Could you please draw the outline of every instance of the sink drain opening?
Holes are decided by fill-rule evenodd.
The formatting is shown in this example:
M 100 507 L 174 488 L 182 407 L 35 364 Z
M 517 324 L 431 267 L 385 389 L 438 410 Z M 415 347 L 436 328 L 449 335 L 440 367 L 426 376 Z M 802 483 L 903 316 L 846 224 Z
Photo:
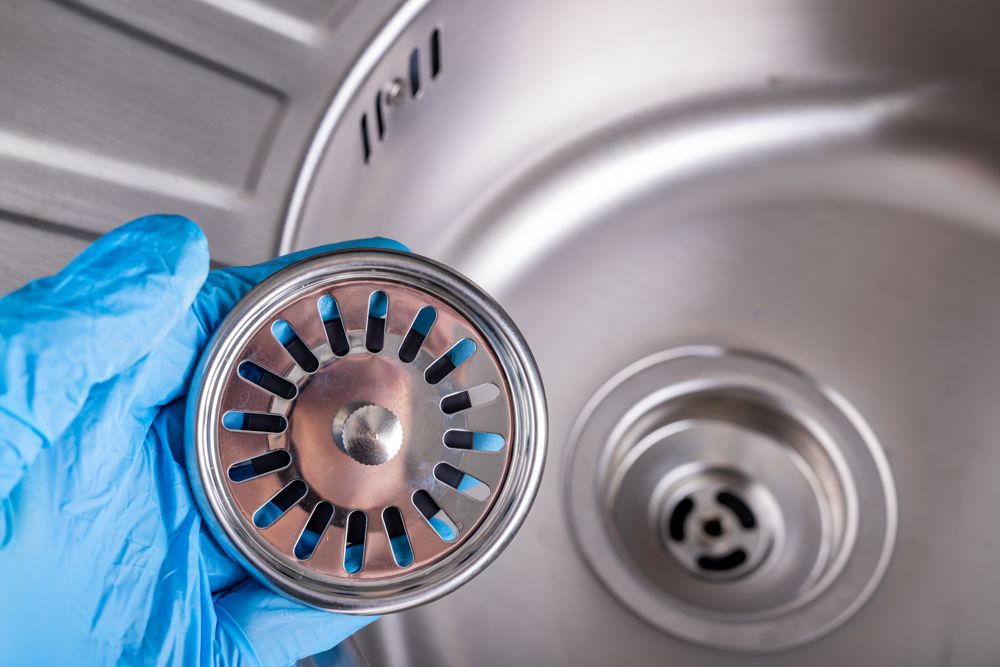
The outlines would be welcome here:
M 736 493 L 724 490 L 715 494 L 714 503 L 706 512 L 696 504 L 693 495 L 687 495 L 675 506 L 669 517 L 669 536 L 671 541 L 679 546 L 685 546 L 690 539 L 708 547 L 728 539 L 734 530 L 754 531 L 757 527 L 756 517 L 751 509 Z M 736 546 L 722 555 L 711 554 L 706 551 L 696 557 L 695 564 L 702 574 L 731 573 L 741 570 L 748 560 L 748 554 L 744 546 Z M 693 517 L 692 531 L 687 528 L 688 520 Z M 731 516 L 719 512 L 720 508 L 728 511 Z M 667 548 L 677 548 L 672 544 Z
M 785 363 L 759 355 L 710 347 L 691 347 L 665 352 L 631 366 L 602 388 L 581 415 L 572 434 L 567 506 L 586 509 L 568 515 L 578 547 L 601 580 L 626 606 L 652 624 L 688 640 L 721 648 L 755 651 L 784 648 L 808 641 L 841 624 L 865 600 L 883 573 L 895 536 L 895 499 L 887 465 L 869 429 L 839 396 Z

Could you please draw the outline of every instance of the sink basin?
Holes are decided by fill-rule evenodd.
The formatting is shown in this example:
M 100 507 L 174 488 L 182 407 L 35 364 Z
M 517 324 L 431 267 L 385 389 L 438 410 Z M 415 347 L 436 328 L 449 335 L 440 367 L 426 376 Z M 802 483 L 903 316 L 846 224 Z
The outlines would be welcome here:
M 493 294 L 523 330 L 541 368 L 550 410 L 550 453 L 542 489 L 523 529 L 497 562 L 462 590 L 424 607 L 384 618 L 360 634 L 361 650 L 372 665 L 690 665 L 997 664 L 998 519 L 1000 352 L 1000 61 L 994 32 L 1000 8 L 969 0 L 946 3 L 763 0 L 750 7 L 721 2 L 548 0 L 335 3 L 202 0 L 166 15 L 155 3 L 69 0 L 17 4 L 0 50 L 22 58 L 0 107 L 0 228 L 56 264 L 115 222 L 151 210 L 180 209 L 202 220 L 219 263 L 241 262 L 346 238 L 385 235 L 464 272 Z M 704 536 L 673 538 L 670 520 L 689 496 Z M 701 556 L 725 557 L 740 548 L 746 559 L 728 570 L 704 571 Z M 141 77 L 96 68 L 123 51 Z M 718 499 L 737 491 L 753 520 Z M 153 75 L 174 96 L 162 100 L 142 82 Z M 7 269 L 9 286 L 41 267 Z M 36 83 L 62 70 L 67 80 L 50 89 Z M 745 541 L 725 542 L 715 531 L 737 530 Z
M 440 602 L 381 621 L 361 639 L 372 664 L 815 664 L 988 664 L 1000 655 L 991 634 L 1000 622 L 991 524 L 998 498 L 991 477 L 1000 467 L 994 397 L 1000 394 L 1000 312 L 995 294 L 1000 282 L 997 80 L 984 5 L 936 6 L 909 3 L 769 2 L 738 10 L 720 3 L 640 2 L 463 3 L 441 1 L 408 3 L 373 42 L 331 104 L 299 176 L 284 232 L 285 250 L 341 237 L 385 233 L 466 272 L 504 303 L 524 331 L 538 359 L 549 394 L 552 457 L 533 513 L 509 551 L 476 582 Z M 629 405 L 607 407 L 608 397 L 640 361 L 687 345 L 742 350 L 794 369 L 804 384 L 785 389 L 792 403 L 817 387 L 858 424 L 869 446 L 834 434 L 823 457 L 850 459 L 837 483 L 845 495 L 809 519 L 780 506 L 784 538 L 769 538 L 772 575 L 803 565 L 774 555 L 798 540 L 828 553 L 827 570 L 779 600 L 747 579 L 708 581 L 682 592 L 667 560 L 641 561 L 631 543 L 650 526 L 618 529 L 617 497 L 603 485 L 624 438 L 610 427 L 589 435 L 587 417 L 596 411 L 610 424 L 688 371 L 667 370 L 628 395 Z M 709 416 L 793 447 L 751 407 Z M 700 465 L 718 465 L 724 444 L 715 424 L 691 450 Z M 777 371 L 731 380 L 750 392 L 768 392 Z M 724 466 L 752 470 L 754 447 L 740 443 Z M 730 382 L 719 375 L 698 375 L 704 382 Z M 805 467 L 806 453 L 785 454 Z

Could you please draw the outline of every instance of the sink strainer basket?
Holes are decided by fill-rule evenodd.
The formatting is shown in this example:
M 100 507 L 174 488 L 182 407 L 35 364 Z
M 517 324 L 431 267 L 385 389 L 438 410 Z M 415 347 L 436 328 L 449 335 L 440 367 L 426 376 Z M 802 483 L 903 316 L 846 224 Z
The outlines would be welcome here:
M 413 254 L 379 250 L 329 252 L 296 263 L 272 276 L 244 297 L 226 318 L 203 356 L 189 400 L 188 461 L 195 493 L 215 537 L 251 574 L 286 595 L 317 607 L 349 613 L 385 613 L 421 604 L 454 590 L 484 568 L 509 541 L 525 517 L 540 482 L 545 447 L 546 416 L 539 374 L 524 340 L 503 310 L 479 288 L 449 268 Z

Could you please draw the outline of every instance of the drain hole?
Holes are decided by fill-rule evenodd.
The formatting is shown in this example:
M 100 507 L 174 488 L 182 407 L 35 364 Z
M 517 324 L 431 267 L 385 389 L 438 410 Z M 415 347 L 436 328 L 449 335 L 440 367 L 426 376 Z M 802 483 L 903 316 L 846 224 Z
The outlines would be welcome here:
M 365 340 L 366 348 L 373 353 L 377 353 L 383 350 L 388 306 L 388 297 L 385 291 L 374 291 L 370 296 Z
M 409 64 L 409 74 L 411 93 L 412 97 L 416 98 L 421 89 L 420 65 L 419 52 L 419 48 L 414 48 L 410 55 Z
M 702 527 L 703 532 L 710 537 L 719 537 L 724 533 L 722 522 L 718 519 L 714 518 L 703 522 Z
M 251 361 L 244 361 L 239 365 L 238 370 L 239 375 L 249 382 L 256 385 L 280 398 L 288 400 L 294 398 L 297 392 L 296 386 L 281 377 Z
M 476 432 L 452 429 L 444 434 L 443 441 L 446 446 L 455 449 L 460 449 L 493 452 L 501 451 L 504 446 L 504 440 L 502 436 L 496 433 Z
M 483 501 L 489 497 L 490 489 L 486 484 L 474 477 L 446 463 L 439 463 L 434 470 L 434 476 L 440 481 L 462 493 L 476 500 Z
M 747 559 L 747 553 L 742 549 L 737 549 L 724 556 L 718 557 L 703 555 L 698 558 L 697 563 L 700 568 L 707 571 L 719 572 L 731 570 L 736 568 L 743 564 Z
M 477 346 L 471 339 L 465 338 L 453 345 L 447 352 L 432 363 L 425 371 L 425 380 L 430 384 L 437 384 L 474 355 Z
M 363 114 L 361 118 L 360 126 L 363 155 L 363 159 L 366 164 L 369 163 L 371 155 L 371 151 L 368 126 L 367 114 Z
M 412 548 L 405 527 L 404 521 L 400 510 L 395 506 L 383 509 L 382 518 L 390 544 L 394 559 L 399 567 L 407 567 L 413 563 L 414 558 Z
M 399 359 L 405 363 L 409 363 L 413 361 L 436 320 L 437 313 L 433 307 L 425 306 L 419 310 L 410 328 L 404 338 L 399 349 Z
M 451 519 L 440 507 L 427 491 L 422 489 L 415 492 L 412 497 L 414 505 L 427 521 L 436 534 L 445 542 L 452 542 L 458 536 L 458 528 Z
M 385 135 L 385 127 L 383 111 L 383 95 L 380 89 L 376 94 L 374 106 L 375 110 L 377 135 L 379 140 L 382 141 Z
M 229 478 L 236 483 L 244 482 L 284 468 L 290 464 L 292 456 L 285 450 L 279 449 L 233 464 L 228 471 Z
M 306 560 L 311 558 L 333 515 L 335 509 L 328 501 L 321 501 L 314 508 L 299 538 L 294 547 L 294 555 L 300 560 Z
M 717 494 L 716 498 L 717 502 L 731 510 L 736 516 L 743 528 L 748 529 L 753 529 L 756 525 L 755 515 L 750 508 L 739 496 L 727 491 L 722 491 Z
M 283 488 L 253 514 L 253 523 L 259 528 L 266 528 L 272 525 L 294 506 L 305 497 L 308 487 L 302 480 L 294 480 Z
M 680 542 L 685 539 L 685 526 L 688 517 L 695 506 L 693 500 L 689 497 L 684 497 L 675 507 L 671 515 L 669 523 L 669 533 L 672 540 Z
M 440 29 L 434 29 L 431 34 L 430 41 L 430 56 L 431 78 L 436 79 L 439 75 L 441 71 L 441 50 Z
M 365 542 L 367 531 L 367 517 L 362 511 L 354 511 L 348 516 L 344 561 L 344 569 L 352 575 L 362 570 L 364 559 Z
M 238 431 L 268 433 L 282 433 L 287 427 L 287 420 L 280 415 L 265 413 L 258 413 L 230 411 L 224 414 L 222 420 L 223 426 L 230 431 Z
M 286 350 L 300 368 L 308 373 L 314 373 L 319 367 L 318 360 L 287 321 L 277 320 L 272 325 L 272 333 L 276 339 Z
M 458 392 L 445 396 L 440 402 L 441 410 L 446 414 L 454 414 L 470 408 L 480 406 L 496 400 L 500 395 L 500 389 L 494 384 L 483 384 L 464 391 Z
M 337 301 L 331 296 L 322 296 L 318 302 L 318 308 L 331 349 L 336 356 L 345 356 L 350 351 L 350 343 L 342 320 Z

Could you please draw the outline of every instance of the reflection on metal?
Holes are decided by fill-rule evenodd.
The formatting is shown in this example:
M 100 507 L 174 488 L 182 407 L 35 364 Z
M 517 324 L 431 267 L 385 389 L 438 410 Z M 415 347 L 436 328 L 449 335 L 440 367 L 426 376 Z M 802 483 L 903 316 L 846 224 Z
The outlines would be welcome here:
M 209 5 L 262 28 L 275 32 L 291 40 L 307 44 L 319 37 L 322 31 L 316 26 L 314 21 L 307 20 L 286 12 L 265 1 L 257 0 L 197 0 L 200 2 Z

